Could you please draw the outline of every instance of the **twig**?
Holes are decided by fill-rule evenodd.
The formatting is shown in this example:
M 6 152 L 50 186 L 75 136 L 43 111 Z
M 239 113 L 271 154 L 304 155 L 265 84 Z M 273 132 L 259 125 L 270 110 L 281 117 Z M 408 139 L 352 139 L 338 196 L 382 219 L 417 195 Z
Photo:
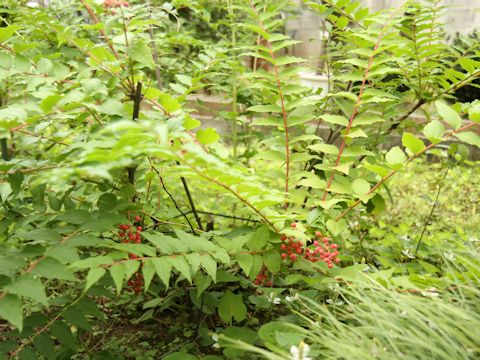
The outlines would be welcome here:
M 172 195 L 168 190 L 159 171 L 158 170 L 154 165 L 151 159 L 149 157 L 148 159 L 149 161 L 153 170 L 156 172 L 162 186 L 162 187 L 167 194 L 169 196 L 177 210 L 180 212 L 187 222 L 190 228 L 194 234 L 198 234 L 197 233 L 186 215 L 180 208 Z
M 195 207 L 191 194 L 189 190 L 188 185 L 185 178 L 182 175 L 181 179 L 185 192 L 191 208 L 191 210 L 193 214 L 198 225 L 199 229 L 203 231 L 203 227 L 201 221 L 201 220 Z
M 425 223 L 420 236 L 417 243 L 414 253 L 414 256 L 416 256 L 422 241 L 427 228 L 430 222 L 437 204 L 441 190 L 444 184 L 444 181 L 448 174 L 450 169 L 450 165 L 449 165 L 446 170 L 442 178 L 438 184 L 438 187 L 435 199 L 432 205 L 431 210 L 428 216 L 425 221 Z
M 259 222 L 258 220 L 245 218 L 235 216 L 224 214 L 211 212 L 207 211 L 203 211 L 197 210 L 197 213 L 202 214 L 221 217 L 232 219 L 245 221 L 250 222 Z M 191 211 L 186 213 L 187 214 L 191 213 Z M 176 217 L 180 216 L 182 215 L 178 215 Z

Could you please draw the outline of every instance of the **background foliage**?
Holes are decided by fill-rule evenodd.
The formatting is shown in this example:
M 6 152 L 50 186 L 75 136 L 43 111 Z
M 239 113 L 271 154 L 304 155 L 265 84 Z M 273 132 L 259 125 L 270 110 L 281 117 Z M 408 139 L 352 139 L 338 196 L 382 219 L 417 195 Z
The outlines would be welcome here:
M 354 1 L 305 1 L 305 5 L 322 17 L 329 37 L 323 59 L 328 80 L 328 94 L 302 85 L 299 76 L 304 60 L 290 54 L 294 41 L 283 34 L 285 18 L 295 13 L 296 5 L 284 0 L 135 2 L 111 1 L 52 2 L 49 8 L 32 8 L 14 1 L 1 1 L 0 54 L 0 135 L 2 139 L 0 249 L 0 316 L 3 320 L 1 350 L 4 357 L 25 359 L 100 358 L 136 357 L 143 358 L 248 358 L 250 349 L 264 355 L 305 358 L 303 340 L 311 344 L 314 356 L 344 357 L 352 332 L 359 335 L 358 357 L 365 357 L 374 345 L 381 356 L 400 356 L 416 341 L 414 329 L 431 338 L 433 332 L 421 324 L 446 312 L 465 327 L 477 324 L 475 301 L 478 297 L 477 231 L 478 215 L 475 203 L 477 164 L 468 160 L 468 146 L 479 146 L 480 101 L 459 103 L 453 95 L 479 77 L 478 43 L 450 46 L 443 39 L 439 1 L 409 1 L 401 8 L 373 14 Z M 437 325 L 454 340 L 434 337 L 438 358 L 478 355 L 478 342 L 446 320 Z M 403 177 L 405 195 L 398 200 L 390 180 L 425 153 L 439 162 L 430 166 L 437 179 L 412 188 L 411 174 Z M 198 119 L 199 96 L 222 96 L 227 104 L 215 114 L 230 130 L 221 135 Z M 469 219 L 460 219 L 456 228 L 436 210 L 447 182 L 458 194 L 447 207 L 453 213 L 463 208 Z M 410 322 L 382 307 L 383 303 L 407 305 L 412 313 L 430 310 Z M 422 193 L 429 201 L 400 219 L 397 214 L 410 208 L 402 202 Z M 275 317 L 295 329 L 281 338 L 267 331 Z M 310 307 L 306 317 L 290 315 L 287 295 Z M 162 346 L 140 354 L 122 344 L 133 342 L 142 349 L 161 336 Z M 326 355 L 318 346 L 338 338 L 338 351 Z M 351 307 L 346 311 L 314 304 L 335 303 L 340 296 Z M 409 335 L 394 341 L 381 335 L 400 329 Z M 325 319 L 329 333 L 318 332 L 317 318 Z M 375 313 L 379 326 L 365 330 Z M 433 300 L 444 312 L 427 307 Z M 461 311 L 451 304 L 464 302 Z M 401 144 L 389 146 L 400 135 Z M 429 294 L 441 294 L 437 302 Z

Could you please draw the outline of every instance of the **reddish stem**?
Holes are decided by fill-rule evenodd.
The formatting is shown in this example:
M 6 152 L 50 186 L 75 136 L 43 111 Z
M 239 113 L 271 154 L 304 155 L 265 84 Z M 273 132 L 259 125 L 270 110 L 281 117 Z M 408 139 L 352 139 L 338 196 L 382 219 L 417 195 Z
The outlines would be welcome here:
M 104 30 L 100 28 L 99 31 L 104 38 L 107 43 L 107 44 L 118 61 L 120 58 L 114 47 L 112 43 L 106 34 Z M 83 0 L 82 4 L 85 8 L 95 23 L 95 24 L 99 24 L 100 23 L 98 19 L 93 11 L 89 5 Z
M 346 128 L 340 148 L 335 163 L 335 168 L 339 165 L 342 155 L 346 145 L 346 138 L 349 133 L 355 118 L 358 113 L 358 111 L 365 87 L 368 76 L 373 64 L 374 57 L 386 30 L 388 26 L 389 20 L 393 17 L 395 13 L 393 13 L 388 19 L 381 31 L 379 35 L 378 39 L 374 47 L 372 54 L 369 59 L 367 66 L 365 70 L 361 86 L 353 110 Z M 322 197 L 322 201 L 326 201 L 326 197 L 334 178 L 336 170 L 332 168 L 332 172 L 328 181 L 327 185 L 325 189 Z

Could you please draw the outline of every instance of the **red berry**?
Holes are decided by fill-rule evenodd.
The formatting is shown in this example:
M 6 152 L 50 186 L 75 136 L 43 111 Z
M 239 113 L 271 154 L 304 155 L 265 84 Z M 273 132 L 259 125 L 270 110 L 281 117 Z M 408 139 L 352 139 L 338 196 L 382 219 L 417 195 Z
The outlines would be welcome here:
M 137 226 L 137 231 L 141 232 L 143 229 L 141 226 Z
M 281 257 L 283 260 L 287 258 L 287 254 L 286 253 L 282 253 L 281 256 Z
M 323 234 L 319 231 L 316 231 L 315 233 L 316 237 L 321 237 L 322 235 Z
M 284 244 L 281 245 L 281 250 L 285 250 L 287 246 Z
M 282 240 L 280 241 L 285 241 L 287 238 L 288 237 L 284 234 L 282 234 L 280 238 Z
M 137 217 L 136 215 L 134 219 L 135 221 L 136 222 L 140 222 L 141 220 L 141 218 L 138 214 Z
M 332 268 L 333 266 L 334 265 L 330 262 L 328 262 L 327 266 L 329 267 L 327 268 Z
M 303 251 L 303 249 L 299 248 L 296 250 L 297 254 L 301 254 Z
M 291 227 L 294 228 L 296 228 L 297 224 L 295 223 L 291 223 Z

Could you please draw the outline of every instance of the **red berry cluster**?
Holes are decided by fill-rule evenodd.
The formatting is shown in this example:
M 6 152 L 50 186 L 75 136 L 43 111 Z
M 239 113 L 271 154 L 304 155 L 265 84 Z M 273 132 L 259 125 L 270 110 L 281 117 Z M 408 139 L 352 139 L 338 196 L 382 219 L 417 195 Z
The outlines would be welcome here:
M 333 263 L 337 263 L 341 261 L 338 257 L 338 245 L 334 243 L 330 244 L 330 239 L 322 234 L 318 230 L 315 234 L 316 238 L 311 245 L 304 245 L 301 241 L 297 241 L 293 236 L 287 237 L 284 233 L 281 237 L 282 243 L 280 247 L 282 251 L 281 256 L 282 260 L 288 260 L 295 262 L 299 256 L 303 256 L 307 260 L 313 262 L 322 261 L 326 263 L 329 268 L 333 268 Z M 292 223 L 292 228 L 296 227 L 296 223 Z
M 121 6 L 128 7 L 129 5 L 128 1 L 118 0 L 104 0 L 104 7 L 107 8 L 116 8 Z
M 256 285 L 260 285 L 271 286 L 272 284 L 271 280 L 270 280 L 268 275 L 268 271 L 264 266 L 257 276 L 253 283 Z
M 123 243 L 141 243 L 141 233 L 143 230 L 142 226 L 140 225 L 141 221 L 141 217 L 137 215 L 134 219 L 134 225 L 124 224 L 119 224 L 119 230 L 118 235 Z M 137 294 L 141 293 L 143 284 L 143 276 L 140 271 L 137 271 L 127 283 L 129 287 L 129 289 Z M 139 257 L 133 253 L 129 253 L 129 259 L 136 259 Z

